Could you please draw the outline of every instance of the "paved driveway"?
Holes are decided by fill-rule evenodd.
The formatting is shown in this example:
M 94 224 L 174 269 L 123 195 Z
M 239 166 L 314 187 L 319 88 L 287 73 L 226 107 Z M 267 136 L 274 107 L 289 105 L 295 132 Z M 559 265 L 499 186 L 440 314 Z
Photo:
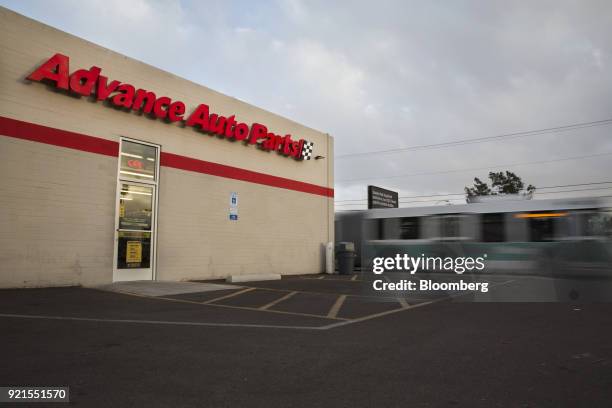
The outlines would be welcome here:
M 88 407 L 251 407 L 388 407 L 435 407 L 439 406 L 510 407 L 608 406 L 612 396 L 612 304 L 517 303 L 464 303 L 453 299 L 406 307 L 398 303 L 379 313 L 365 305 L 362 311 L 348 302 L 354 298 L 350 283 L 306 277 L 288 281 L 245 284 L 238 288 L 162 296 L 145 296 L 79 288 L 0 290 L 0 385 L 70 385 L 72 405 Z M 325 294 L 331 296 L 325 304 L 296 297 L 300 294 Z M 521 280 L 502 286 L 505 291 L 522 291 Z M 341 296 L 346 296 L 340 307 L 334 307 Z

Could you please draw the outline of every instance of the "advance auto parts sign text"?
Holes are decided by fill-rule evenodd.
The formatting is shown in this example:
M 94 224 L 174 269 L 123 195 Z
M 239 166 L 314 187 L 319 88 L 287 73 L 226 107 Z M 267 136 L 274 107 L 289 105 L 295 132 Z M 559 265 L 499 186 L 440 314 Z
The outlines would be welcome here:
M 87 97 L 94 95 L 97 100 L 101 101 L 108 100 L 113 106 L 142 112 L 157 118 L 171 122 L 182 121 L 186 126 L 199 128 L 203 132 L 241 141 L 248 145 L 258 145 L 262 150 L 275 151 L 284 156 L 293 158 L 297 160 L 310 160 L 312 156 L 313 144 L 302 139 L 292 140 L 291 135 L 280 136 L 268 131 L 267 127 L 258 123 L 248 124 L 236 121 L 234 115 L 227 117 L 209 112 L 209 105 L 201 104 L 185 119 L 186 105 L 180 101 L 173 101 L 167 96 L 157 97 L 155 93 L 142 89 L 137 89 L 132 85 L 109 79 L 101 74 L 101 68 L 94 66 L 88 70 L 80 69 L 69 75 L 69 57 L 58 53 L 45 62 L 26 78 L 30 80 L 50 83 L 57 88 Z

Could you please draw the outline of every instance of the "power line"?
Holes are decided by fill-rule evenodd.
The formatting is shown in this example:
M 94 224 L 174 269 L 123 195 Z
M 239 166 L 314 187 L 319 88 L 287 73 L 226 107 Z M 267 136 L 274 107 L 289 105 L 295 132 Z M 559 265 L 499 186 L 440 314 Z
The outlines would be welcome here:
M 575 192 L 586 191 L 603 190 L 612 189 L 612 185 L 611 187 L 595 188 L 584 189 L 570 190 L 550 192 L 538 193 L 541 194 L 553 194 Z M 420 203 L 435 202 L 455 200 L 464 200 L 464 198 L 451 198 L 447 199 L 439 200 L 441 199 L 427 200 L 403 201 L 399 201 L 398 204 Z M 337 203 L 341 206 L 354 205 L 367 205 L 367 203 Z M 598 197 L 612 197 L 610 196 L 595 196 Z
M 579 191 L 588 191 L 603 190 L 607 190 L 612 189 L 612 186 L 608 187 L 585 188 L 573 190 L 564 190 L 558 191 L 538 192 L 537 189 L 535 193 L 540 195 L 545 194 L 552 194 L 571 193 Z M 418 201 L 397 201 L 401 204 L 410 203 L 422 202 L 435 201 L 446 201 L 444 200 L 424 200 Z M 465 198 L 448 198 L 448 200 L 462 200 Z M 465 193 L 462 194 L 465 196 Z
M 574 187 L 594 185 L 612 184 L 612 181 L 607 181 L 605 182 L 592 182 L 586 183 L 570 184 L 553 186 L 549 186 L 537 187 L 537 192 L 544 189 L 548 189 L 570 187 Z M 460 193 L 451 193 L 445 194 L 439 193 L 428 195 L 403 196 L 399 196 L 398 199 L 409 198 L 418 198 L 441 197 L 445 197 L 449 196 L 458 195 L 464 196 L 465 192 Z M 334 202 L 338 203 L 353 201 L 367 201 L 367 197 L 363 199 L 353 199 L 339 200 Z
M 556 194 L 573 192 L 588 191 L 603 190 L 612 189 L 612 186 L 608 187 L 592 188 L 582 189 L 578 189 L 558 191 L 548 192 L 535 192 L 540 195 L 549 194 Z M 465 198 L 450 198 L 446 199 L 423 200 L 413 201 L 398 201 L 398 203 L 405 204 L 405 203 L 426 202 L 442 201 L 453 200 L 462 200 Z M 343 205 L 365 205 L 368 203 L 345 203 L 337 202 L 334 204 Z M 427 197 L 426 195 L 422 197 Z
M 447 199 L 421 200 L 411 201 L 398 201 L 399 204 L 419 203 L 434 202 L 446 201 L 455 200 L 465 200 L 465 198 L 449 198 Z M 603 190 L 612 189 L 612 187 L 604 187 L 602 188 L 583 189 L 573 190 L 568 190 L 562 191 L 550 192 L 538 193 L 541 194 L 554 194 L 585 191 Z M 337 205 L 342 206 L 360 205 L 363 206 L 367 205 L 367 203 L 337 203 Z
M 581 129 L 598 126 L 603 126 L 612 124 L 612 118 L 602 120 L 572 124 L 568 125 L 554 127 L 528 131 L 509 133 L 492 136 L 459 140 L 447 142 L 390 149 L 367 152 L 351 153 L 334 156 L 337 160 L 349 157 L 368 156 L 382 154 L 388 154 L 399 153 L 409 151 L 427 150 L 450 147 L 480 143 L 492 142 L 506 139 L 510 139 L 541 135 Z
M 576 156 L 557 159 L 538 161 L 489 166 L 485 167 L 472 168 L 448 170 L 444 171 L 430 172 L 407 174 L 393 176 L 361 178 L 340 180 L 336 180 L 337 183 L 344 182 L 364 181 L 371 180 L 381 180 L 412 177 L 418 176 L 437 175 L 472 171 L 487 170 L 499 168 L 507 168 L 538 164 L 543 164 L 555 162 L 559 162 L 573 160 L 588 159 L 586 158 L 600 157 L 612 155 L 612 151 L 607 153 L 602 153 L 580 156 Z
M 603 195 L 601 196 L 591 196 L 588 198 L 612 198 L 612 195 Z M 358 209 L 346 209 L 344 210 L 340 209 L 340 211 L 361 211 Z M 440 200 L 430 200 L 433 201 L 442 201 Z M 417 201 L 420 202 L 428 202 L 426 201 Z M 451 199 L 454 200 L 458 200 L 456 199 Z
M 419 198 L 440 197 L 444 197 L 456 195 L 465 195 L 465 191 L 464 193 L 459 193 L 437 194 L 427 195 L 405 196 L 401 196 L 397 197 L 400 199 L 407 198 Z M 353 201 L 367 201 L 367 197 L 363 199 L 352 199 L 340 200 L 334 201 L 337 203 Z
M 591 185 L 611 184 L 612 182 L 612 181 L 608 181 L 604 182 L 591 182 L 587 183 L 569 184 L 563 185 L 551 186 L 537 187 L 538 190 L 545 189 L 560 188 L 569 187 L 573 187 Z
M 590 188 L 585 189 L 565 190 L 559 191 L 545 192 L 537 193 L 537 191 L 536 190 L 536 194 L 555 194 L 571 192 L 588 191 L 603 190 L 612 189 L 612 185 L 611 187 Z
M 443 200 L 429 200 L 413 201 L 402 203 L 403 204 L 417 203 L 438 202 L 442 201 L 459 200 L 463 200 L 461 199 L 453 198 L 455 199 Z M 604 195 L 602 196 L 589 196 L 589 198 L 612 198 L 612 195 Z M 357 208 L 358 209 L 348 209 L 349 211 L 354 210 L 361 210 Z M 354 205 L 366 205 L 364 204 L 351 204 Z M 344 209 L 338 209 L 342 211 Z M 363 208 L 366 209 L 368 208 Z
M 441 200 L 437 199 L 431 200 L 425 200 L 407 201 L 403 201 L 399 202 L 400 204 L 415 203 L 436 202 L 454 200 L 466 200 L 463 198 L 448 198 L 450 199 L 445 199 Z M 344 206 L 349 205 L 367 205 L 367 203 L 338 203 L 338 205 Z

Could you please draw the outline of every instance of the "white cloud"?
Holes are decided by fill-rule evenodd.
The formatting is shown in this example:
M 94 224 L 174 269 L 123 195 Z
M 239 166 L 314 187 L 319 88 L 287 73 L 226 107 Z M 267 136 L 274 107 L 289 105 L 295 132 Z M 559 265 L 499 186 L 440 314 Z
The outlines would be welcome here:
M 478 3 L 378 2 L 374 8 L 368 0 L 343 3 L 289 0 L 276 3 L 248 3 L 159 1 L 94 1 L 58 0 L 53 3 L 0 0 L 12 9 L 82 37 L 334 135 L 336 154 L 370 151 L 472 138 L 609 118 L 612 101 L 610 54 L 612 47 L 612 7 L 609 2 L 591 2 L 519 3 L 497 2 Z M 384 178 L 360 182 L 337 182 L 337 199 L 365 197 L 365 185 L 372 183 L 395 188 L 410 195 L 460 190 L 476 176 L 485 178 L 488 171 L 447 173 L 443 175 L 384 179 L 385 176 L 488 166 L 503 163 L 543 160 L 612 150 L 611 125 L 558 134 L 453 148 L 336 160 L 336 180 L 378 176 Z M 530 184 L 549 185 L 604 180 L 612 170 L 612 160 L 595 159 L 515 168 Z

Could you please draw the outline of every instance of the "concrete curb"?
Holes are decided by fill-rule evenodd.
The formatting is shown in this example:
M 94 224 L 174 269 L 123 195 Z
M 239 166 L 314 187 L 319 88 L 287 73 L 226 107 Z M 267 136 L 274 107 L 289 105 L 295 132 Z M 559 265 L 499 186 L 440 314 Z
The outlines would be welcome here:
M 266 281 L 269 280 L 281 280 L 281 274 L 248 274 L 246 275 L 230 275 L 225 281 L 230 283 L 241 282 Z

